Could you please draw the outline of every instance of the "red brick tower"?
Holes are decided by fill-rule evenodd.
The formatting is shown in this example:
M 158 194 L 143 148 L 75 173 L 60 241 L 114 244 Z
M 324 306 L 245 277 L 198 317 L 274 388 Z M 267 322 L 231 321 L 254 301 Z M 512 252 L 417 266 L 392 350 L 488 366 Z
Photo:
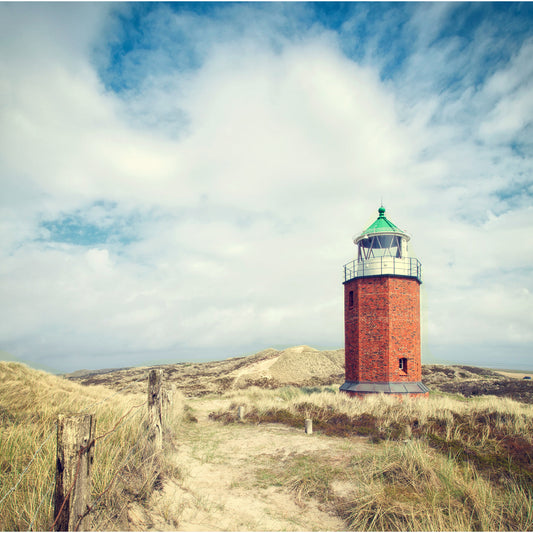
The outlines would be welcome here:
M 353 239 L 358 248 L 357 259 L 344 266 L 345 276 L 345 382 L 339 390 L 355 396 L 376 393 L 419 396 L 427 396 L 429 390 L 421 381 L 420 316 L 420 304 L 419 289 L 421 282 L 421 264 L 415 257 L 409 257 L 407 243 L 411 237 L 396 226 L 385 217 L 385 208 L 380 206 L 378 219 L 360 235 Z

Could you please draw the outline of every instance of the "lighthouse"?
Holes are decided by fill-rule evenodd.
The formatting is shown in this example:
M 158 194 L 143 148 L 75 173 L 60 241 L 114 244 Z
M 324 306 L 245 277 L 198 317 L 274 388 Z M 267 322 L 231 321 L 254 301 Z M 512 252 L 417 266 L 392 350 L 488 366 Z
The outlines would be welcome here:
M 382 205 L 378 210 L 378 219 L 353 240 L 357 248 L 357 258 L 344 266 L 345 357 L 345 382 L 339 389 L 352 396 L 380 393 L 397 395 L 428 396 L 429 390 L 421 381 L 420 304 L 421 264 L 418 259 L 409 255 L 408 244 L 411 236 L 394 224 L 385 216 L 385 209 Z

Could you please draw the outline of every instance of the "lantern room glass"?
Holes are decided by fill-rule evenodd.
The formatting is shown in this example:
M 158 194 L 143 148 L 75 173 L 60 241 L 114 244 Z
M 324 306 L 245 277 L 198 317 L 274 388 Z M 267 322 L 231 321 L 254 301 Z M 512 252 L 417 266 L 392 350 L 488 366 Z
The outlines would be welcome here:
M 374 258 L 383 257 L 387 257 L 402 258 L 402 250 L 401 241 L 402 237 L 398 235 L 375 235 L 373 236 L 367 236 L 358 242 L 358 261 L 363 261 Z

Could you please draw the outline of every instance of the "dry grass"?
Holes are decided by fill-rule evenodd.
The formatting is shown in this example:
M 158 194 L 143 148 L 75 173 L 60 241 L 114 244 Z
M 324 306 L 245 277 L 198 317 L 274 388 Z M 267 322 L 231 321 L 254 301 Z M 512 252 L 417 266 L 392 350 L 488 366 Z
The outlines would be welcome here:
M 355 488 L 352 494 L 339 503 L 339 510 L 346 518 L 351 530 L 406 531 L 525 531 L 533 527 L 531 488 L 514 483 L 495 485 L 480 475 L 474 466 L 467 463 L 459 463 L 451 457 L 437 453 L 421 440 L 415 440 L 403 445 L 392 442 L 384 443 L 371 455 L 364 456 L 352 462 L 350 469 Z
M 53 522 L 53 502 L 56 443 L 56 421 L 59 413 L 89 412 L 96 416 L 96 435 L 102 435 L 110 431 L 120 422 L 116 430 L 97 442 L 94 461 L 92 499 L 96 504 L 92 513 L 92 528 L 96 530 L 128 530 L 128 504 L 134 500 L 143 501 L 157 485 L 159 479 L 170 467 L 163 456 L 155 457 L 151 451 L 144 428 L 146 409 L 144 405 L 134 409 L 121 422 L 120 420 L 132 407 L 145 402 L 145 395 L 127 395 L 102 387 L 84 387 L 47 373 L 33 370 L 21 364 L 0 362 L 0 487 L 0 530 L 49 530 Z M 173 427 L 179 422 L 176 415 L 166 414 L 166 427 Z M 171 434 L 164 441 L 169 447 Z
M 281 423 L 302 428 L 304 418 L 312 418 L 314 430 L 327 435 L 347 437 L 365 436 L 375 443 L 371 453 L 355 456 L 348 453 L 334 464 L 325 456 L 294 457 L 288 462 L 275 461 L 261 472 L 260 483 L 269 478 L 293 488 L 298 496 L 313 495 L 329 505 L 346 520 L 351 530 L 442 531 L 501 530 L 526 531 L 533 529 L 533 406 L 504 398 L 480 397 L 467 400 L 443 394 L 433 395 L 428 399 L 399 399 L 377 395 L 355 400 L 337 392 L 333 387 L 311 389 L 290 387 L 273 391 L 255 389 L 225 393 L 228 407 L 210 415 L 212 419 L 230 423 L 237 421 L 237 406 L 244 405 L 248 424 Z M 345 488 L 339 493 L 333 489 L 339 483 Z
M 254 388 L 242 391 L 230 391 L 223 396 L 228 399 L 230 405 L 244 405 L 248 413 L 256 412 L 258 422 L 269 413 L 279 410 L 285 410 L 301 419 L 302 415 L 320 422 L 326 422 L 333 417 L 345 417 L 351 421 L 350 427 L 357 428 L 357 418 L 375 419 L 378 427 L 384 430 L 401 426 L 406 436 L 410 436 L 408 425 L 412 430 L 422 426 L 437 425 L 448 439 L 459 434 L 469 442 L 489 437 L 494 434 L 517 435 L 531 435 L 533 428 L 533 406 L 521 403 L 508 398 L 498 398 L 487 396 L 472 398 L 467 400 L 461 397 L 443 394 L 433 394 L 427 399 L 404 398 L 400 401 L 393 396 L 371 395 L 363 399 L 355 400 L 339 392 L 337 387 L 287 387 L 271 391 Z M 482 430 L 480 434 L 472 432 L 473 426 Z

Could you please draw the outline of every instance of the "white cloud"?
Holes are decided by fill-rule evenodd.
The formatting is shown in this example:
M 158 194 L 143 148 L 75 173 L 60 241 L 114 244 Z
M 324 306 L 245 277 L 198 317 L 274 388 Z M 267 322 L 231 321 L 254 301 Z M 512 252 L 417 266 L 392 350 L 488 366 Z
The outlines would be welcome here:
M 507 97 L 516 91 L 529 83 L 533 74 L 533 66 L 530 59 L 533 52 L 533 40 L 529 39 L 523 44 L 515 55 L 510 60 L 508 64 L 494 73 L 486 83 L 485 91 L 490 94 Z
M 96 249 L 92 248 L 85 253 L 86 258 L 89 265 L 94 271 L 101 272 L 107 272 L 111 269 L 112 265 L 109 254 L 108 250 L 104 249 Z
M 475 91 L 468 84 L 453 95 L 430 88 L 439 75 L 439 61 L 453 61 L 458 43 L 449 41 L 441 49 L 424 51 L 448 11 L 429 11 L 436 26 L 423 35 L 405 71 L 397 79 L 381 82 L 377 56 L 361 65 L 344 56 L 333 32 L 316 25 L 292 41 L 277 30 L 291 24 L 289 14 L 278 9 L 258 27 L 226 33 L 212 19 L 201 47 L 202 64 L 193 69 L 164 69 L 167 59 L 157 51 L 135 52 L 140 66 L 153 63 L 150 78 L 133 91 L 116 94 L 104 86 L 89 52 L 106 21 L 104 8 L 94 8 L 79 45 L 69 49 L 71 30 L 64 32 L 44 6 L 35 11 L 3 6 L 5 27 L 24 16 L 32 20 L 26 38 L 35 39 L 39 20 L 52 29 L 36 48 L 11 33 L 0 42 L 17 58 L 1 64 L 2 114 L 0 172 L 5 197 L 0 219 L 3 256 L 0 265 L 2 301 L 7 302 L 0 324 L 0 339 L 6 349 L 32 360 L 43 358 L 61 367 L 114 366 L 159 358 L 197 357 L 205 353 L 223 357 L 276 344 L 343 345 L 342 265 L 356 254 L 350 238 L 374 220 L 381 196 L 392 221 L 413 235 L 412 246 L 424 267 L 425 345 L 455 347 L 477 342 L 525 345 L 530 342 L 531 268 L 531 210 L 526 200 L 516 205 L 504 195 L 531 167 L 505 144 L 491 145 L 488 130 L 499 133 L 499 143 L 520 133 L 527 122 L 503 119 L 528 110 L 525 89 L 531 77 L 518 74 L 530 43 Z M 100 229 L 109 239 L 89 235 L 83 246 L 60 240 L 70 221 Z M 162 20 L 154 12 L 152 28 L 183 27 L 183 18 Z M 431 83 L 415 83 L 420 68 Z M 483 143 L 470 134 L 474 130 L 488 136 Z M 457 58 L 457 72 L 463 72 L 466 59 Z M 502 73 L 513 73 L 507 87 Z M 430 24 L 414 20 L 412 29 Z M 493 105 L 492 114 L 477 112 Z
M 508 64 L 494 73 L 486 83 L 483 96 L 496 103 L 480 123 L 479 135 L 482 140 L 501 142 L 517 136 L 522 137 L 524 128 L 533 124 L 533 95 L 532 91 L 533 69 L 530 58 L 533 53 L 533 41 L 529 40 L 525 42 L 515 55 L 511 58 Z M 522 139 L 531 144 L 530 139 Z

